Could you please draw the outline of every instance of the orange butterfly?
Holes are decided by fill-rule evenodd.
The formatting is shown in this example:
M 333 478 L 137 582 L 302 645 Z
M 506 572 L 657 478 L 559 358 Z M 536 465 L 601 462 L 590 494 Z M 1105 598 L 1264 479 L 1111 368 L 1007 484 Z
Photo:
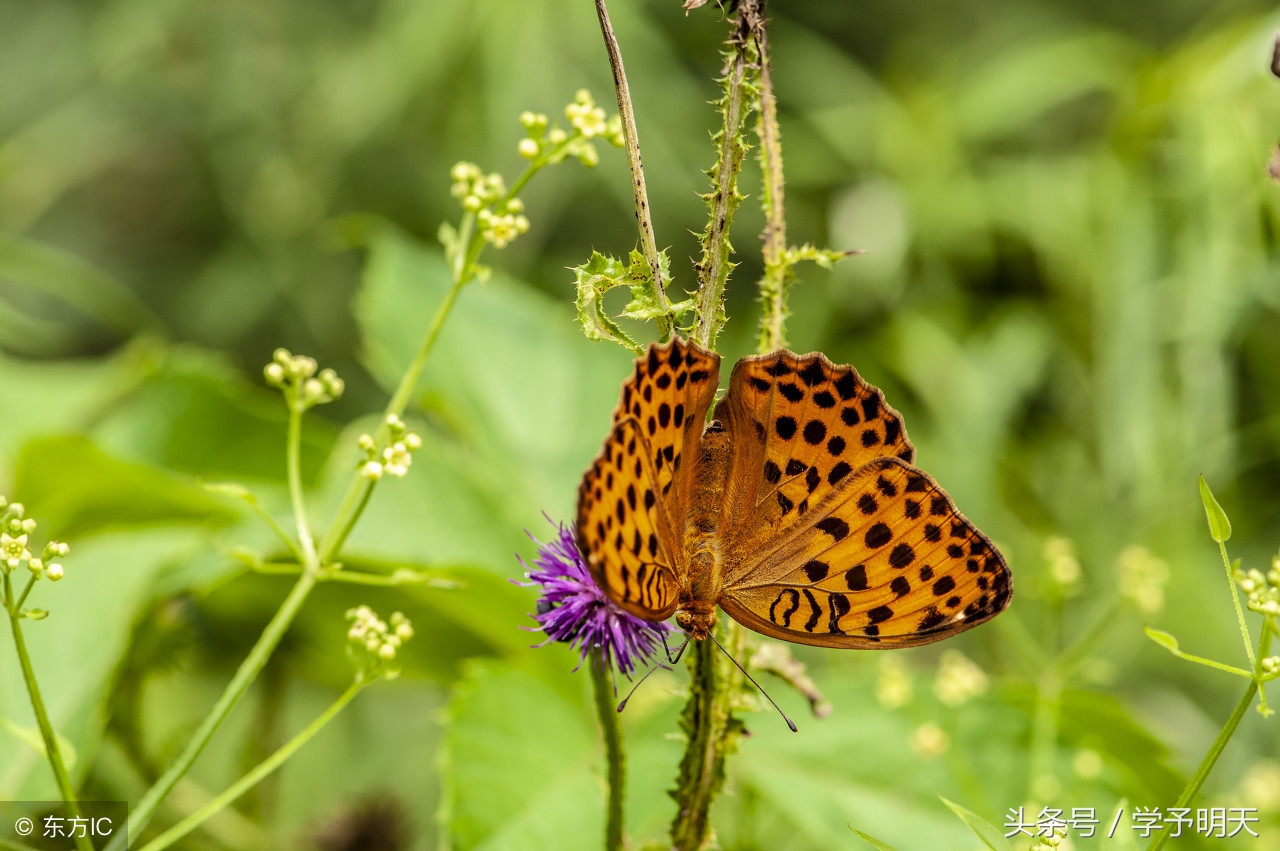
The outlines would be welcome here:
M 963 515 L 929 475 L 911 464 L 915 456 L 899 415 L 852 367 L 836 365 L 819 353 L 800 356 L 784 350 L 740 360 L 709 424 L 706 417 L 719 385 L 719 356 L 678 338 L 666 344 L 652 344 L 624 385 L 609 437 L 580 485 L 576 530 L 579 545 L 598 584 L 619 607 L 647 621 L 662 621 L 675 614 L 678 625 L 698 641 L 713 633 L 717 604 L 742 625 L 766 635 L 797 643 L 846 648 L 907 647 L 941 640 L 991 619 L 1010 603 L 1013 579 L 1002 555 Z

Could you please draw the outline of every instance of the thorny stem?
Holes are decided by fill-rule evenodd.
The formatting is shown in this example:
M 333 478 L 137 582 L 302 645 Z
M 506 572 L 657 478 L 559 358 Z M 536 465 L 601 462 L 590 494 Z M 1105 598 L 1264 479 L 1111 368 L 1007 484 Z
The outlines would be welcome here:
M 725 77 L 725 94 L 721 105 L 723 125 L 718 137 L 717 161 L 711 170 L 712 188 L 707 197 L 710 214 L 707 229 L 701 237 L 703 252 L 697 267 L 699 281 L 695 301 L 697 320 L 691 336 L 702 348 L 713 349 L 719 332 L 725 322 L 724 293 L 729 274 L 735 264 L 730 261 L 731 248 L 729 237 L 734 212 L 741 198 L 737 190 L 737 180 L 745 154 L 745 146 L 742 140 L 742 126 L 752 107 L 751 81 L 747 79 L 747 68 L 756 64 L 754 42 L 747 28 L 741 5 L 729 41 L 734 50 Z
M 708 847 L 711 837 L 710 808 L 723 785 L 725 756 L 734 746 L 743 728 L 741 722 L 732 715 L 734 697 L 741 687 L 741 675 L 728 659 L 717 657 L 715 643 L 708 639 L 695 642 L 690 655 L 690 696 L 681 718 L 681 726 L 688 738 L 685 754 L 681 762 L 678 786 L 672 793 L 677 803 L 677 814 L 671 828 L 671 840 L 674 851 L 699 851 Z M 726 629 L 725 649 L 736 657 L 742 655 L 743 639 L 741 628 L 731 622 Z
M 352 700 L 367 683 L 362 679 L 357 679 L 337 700 L 301 732 L 211 801 L 143 847 L 141 851 L 159 851 L 172 845 L 255 786 L 276 770 L 325 726 Z
M 642 254 L 651 270 L 654 302 L 661 311 L 656 320 L 660 342 L 668 342 L 672 333 L 672 322 L 667 311 L 670 305 L 666 292 L 667 282 L 664 278 L 660 256 L 656 245 L 642 164 L 634 112 L 620 49 L 608 15 L 604 0 L 594 0 L 613 75 L 632 186 Z
M 757 132 L 761 147 L 759 157 L 762 174 L 762 205 L 766 221 L 762 235 L 764 272 L 759 285 L 762 302 L 762 311 L 759 344 L 760 351 L 769 352 L 785 346 L 786 289 L 789 266 L 785 263 L 786 231 L 783 164 L 776 98 L 772 87 L 771 60 L 764 14 L 765 0 L 743 0 L 739 11 L 755 40 L 759 63 L 760 95 L 760 111 Z
M 45 706 L 21 627 L 20 602 L 15 600 L 10 574 L 6 572 L 3 579 L 4 595 L 8 610 L 15 647 L 25 683 L 45 749 L 46 756 L 69 814 L 76 818 L 82 817 L 76 794 L 60 750 L 55 732 Z M 93 845 L 87 837 L 75 836 L 78 851 L 93 851 Z
M 1196 796 L 1212 771 L 1225 748 L 1237 729 L 1260 687 L 1258 680 L 1254 679 L 1248 685 L 1245 692 L 1211 746 L 1174 806 L 1179 808 L 1186 807 Z M 1271 629 L 1265 629 L 1259 646 L 1259 655 L 1265 658 L 1269 654 L 1272 637 Z M 1157 851 L 1165 845 L 1170 837 L 1168 831 L 1161 831 L 1148 846 L 1147 851 Z
M 614 691 L 605 662 L 597 649 L 587 663 L 591 671 L 595 703 L 604 741 L 607 764 L 608 800 L 605 845 L 606 851 L 622 851 L 624 844 L 625 760 L 619 713 L 615 707 Z

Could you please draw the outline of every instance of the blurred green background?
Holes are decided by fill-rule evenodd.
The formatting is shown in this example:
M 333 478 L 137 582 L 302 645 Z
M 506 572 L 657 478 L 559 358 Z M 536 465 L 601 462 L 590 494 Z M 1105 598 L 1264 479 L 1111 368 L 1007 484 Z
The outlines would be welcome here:
M 770 8 L 787 173 L 790 241 L 869 250 L 828 273 L 806 267 L 792 295 L 791 347 L 855 364 L 904 414 L 920 461 L 1006 553 L 1019 589 L 1009 612 L 947 645 L 893 653 L 906 672 L 885 674 L 882 654 L 795 649 L 835 708 L 820 722 L 777 680 L 771 691 L 803 724 L 794 737 L 771 715 L 755 714 L 714 817 L 724 849 L 860 848 L 849 824 L 909 849 L 978 847 L 936 797 L 941 793 L 1001 825 L 1010 807 L 1170 807 L 1240 693 L 1238 680 L 1176 660 L 1142 636 L 1143 623 L 1176 633 L 1189 652 L 1243 663 L 1228 592 L 1195 487 L 1205 474 L 1236 525 L 1231 553 L 1264 570 L 1280 543 L 1280 191 L 1265 169 L 1280 130 L 1280 83 L 1266 72 L 1279 13 L 1262 2 L 809 1 Z M 515 178 L 520 110 L 558 114 L 580 86 L 611 102 L 610 78 L 591 5 L 560 0 L 280 0 L 271 4 L 197 0 L 0 0 L 0 493 L 22 500 L 47 534 L 72 542 L 66 580 L 32 600 L 54 614 L 26 628 L 52 715 L 77 752 L 73 772 L 90 797 L 136 799 L 199 722 L 288 587 L 243 570 L 232 548 L 274 554 L 272 537 L 236 505 L 199 489 L 198 478 L 244 482 L 284 519 L 284 407 L 259 377 L 275 346 L 312 355 L 347 379 L 348 395 L 308 419 L 304 464 L 316 518 L 328 517 L 352 472 L 355 436 L 370 428 L 448 284 L 435 230 L 458 215 L 447 172 L 461 158 Z M 314 717 L 348 681 L 341 612 L 356 603 L 407 611 L 417 628 L 404 679 L 372 689 L 273 779 L 185 842 L 188 848 L 598 848 L 602 824 L 601 754 L 584 677 L 563 647 L 529 651 L 533 592 L 510 585 L 552 519 L 571 519 L 577 480 L 597 449 L 629 358 L 620 348 L 588 344 L 573 325 L 571 273 L 594 249 L 622 256 L 636 241 L 622 154 L 606 149 L 595 171 L 569 164 L 539 177 L 523 196 L 533 230 L 489 261 L 498 273 L 465 291 L 421 384 L 411 419 L 425 441 L 406 480 L 384 482 L 345 554 L 353 567 L 443 569 L 465 584 L 459 591 L 320 587 L 259 682 L 161 813 L 160 824 L 189 813 Z M 670 246 L 677 287 L 689 286 L 703 203 L 723 21 L 713 7 L 685 17 L 676 0 L 615 1 L 611 10 L 631 76 L 659 244 Z M 659 838 L 671 815 L 683 670 L 642 689 L 624 717 L 631 761 L 630 829 L 636 841 Z M 1202 805 L 1259 807 L 1263 849 L 1280 849 L 1280 780 L 1275 725 L 1250 712 L 1210 781 Z M 33 722 L 11 650 L 0 641 L 0 799 L 55 798 L 47 766 L 20 738 Z M 740 211 L 724 353 L 732 360 L 753 347 L 761 218 L 751 198 Z M 990 675 L 990 689 L 959 707 L 943 704 L 930 687 L 941 651 L 959 648 Z M 1124 560 L 1169 577 L 1159 598 L 1115 606 Z M 1046 677 L 1047 660 L 1102 620 L 1107 631 L 1070 679 Z M 876 698 L 889 675 L 912 678 L 914 699 L 897 709 Z M 945 753 L 921 746 L 926 723 L 946 735 Z M 758 195 L 753 164 L 743 190 Z

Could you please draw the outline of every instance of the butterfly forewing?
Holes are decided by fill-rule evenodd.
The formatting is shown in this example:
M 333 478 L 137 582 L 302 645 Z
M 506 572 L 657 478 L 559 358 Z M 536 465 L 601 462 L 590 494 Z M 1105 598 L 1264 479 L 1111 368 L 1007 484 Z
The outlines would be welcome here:
M 1007 606 L 1012 590 L 1011 577 L 1004 559 L 987 538 L 956 510 L 951 500 L 928 475 L 897 458 L 875 459 L 852 475 L 807 514 L 805 521 L 758 551 L 726 580 L 719 603 L 733 618 L 758 632 L 799 643 L 852 648 L 901 647 L 937 641 L 986 621 Z
M 717 407 L 716 416 L 725 423 L 734 450 L 728 479 L 726 515 L 741 522 L 724 532 L 732 546 L 752 550 L 757 542 L 773 538 L 797 522 L 864 465 L 880 457 L 896 457 L 910 462 L 915 456 L 898 413 L 886 404 L 879 389 L 863 381 L 852 367 L 835 365 L 820 353 L 801 356 L 782 350 L 768 355 L 744 358 L 735 366 L 727 395 Z
M 651 345 L 646 356 L 637 360 L 633 375 L 624 383 L 609 437 L 580 485 L 577 524 L 578 542 L 599 584 L 614 601 L 633 614 L 653 621 L 670 617 L 678 603 L 679 578 L 685 572 L 683 534 L 689 480 L 696 465 L 696 452 L 685 453 L 687 448 L 696 446 L 718 383 L 719 358 L 677 339 L 665 345 Z

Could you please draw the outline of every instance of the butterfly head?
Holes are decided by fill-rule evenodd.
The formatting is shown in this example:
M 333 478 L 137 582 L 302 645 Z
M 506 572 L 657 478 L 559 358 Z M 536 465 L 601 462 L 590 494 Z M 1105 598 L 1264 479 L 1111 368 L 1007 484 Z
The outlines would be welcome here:
M 701 641 L 706 639 L 714 630 L 717 620 L 717 616 L 714 603 L 695 600 L 682 603 L 675 616 L 677 625 L 694 639 Z

